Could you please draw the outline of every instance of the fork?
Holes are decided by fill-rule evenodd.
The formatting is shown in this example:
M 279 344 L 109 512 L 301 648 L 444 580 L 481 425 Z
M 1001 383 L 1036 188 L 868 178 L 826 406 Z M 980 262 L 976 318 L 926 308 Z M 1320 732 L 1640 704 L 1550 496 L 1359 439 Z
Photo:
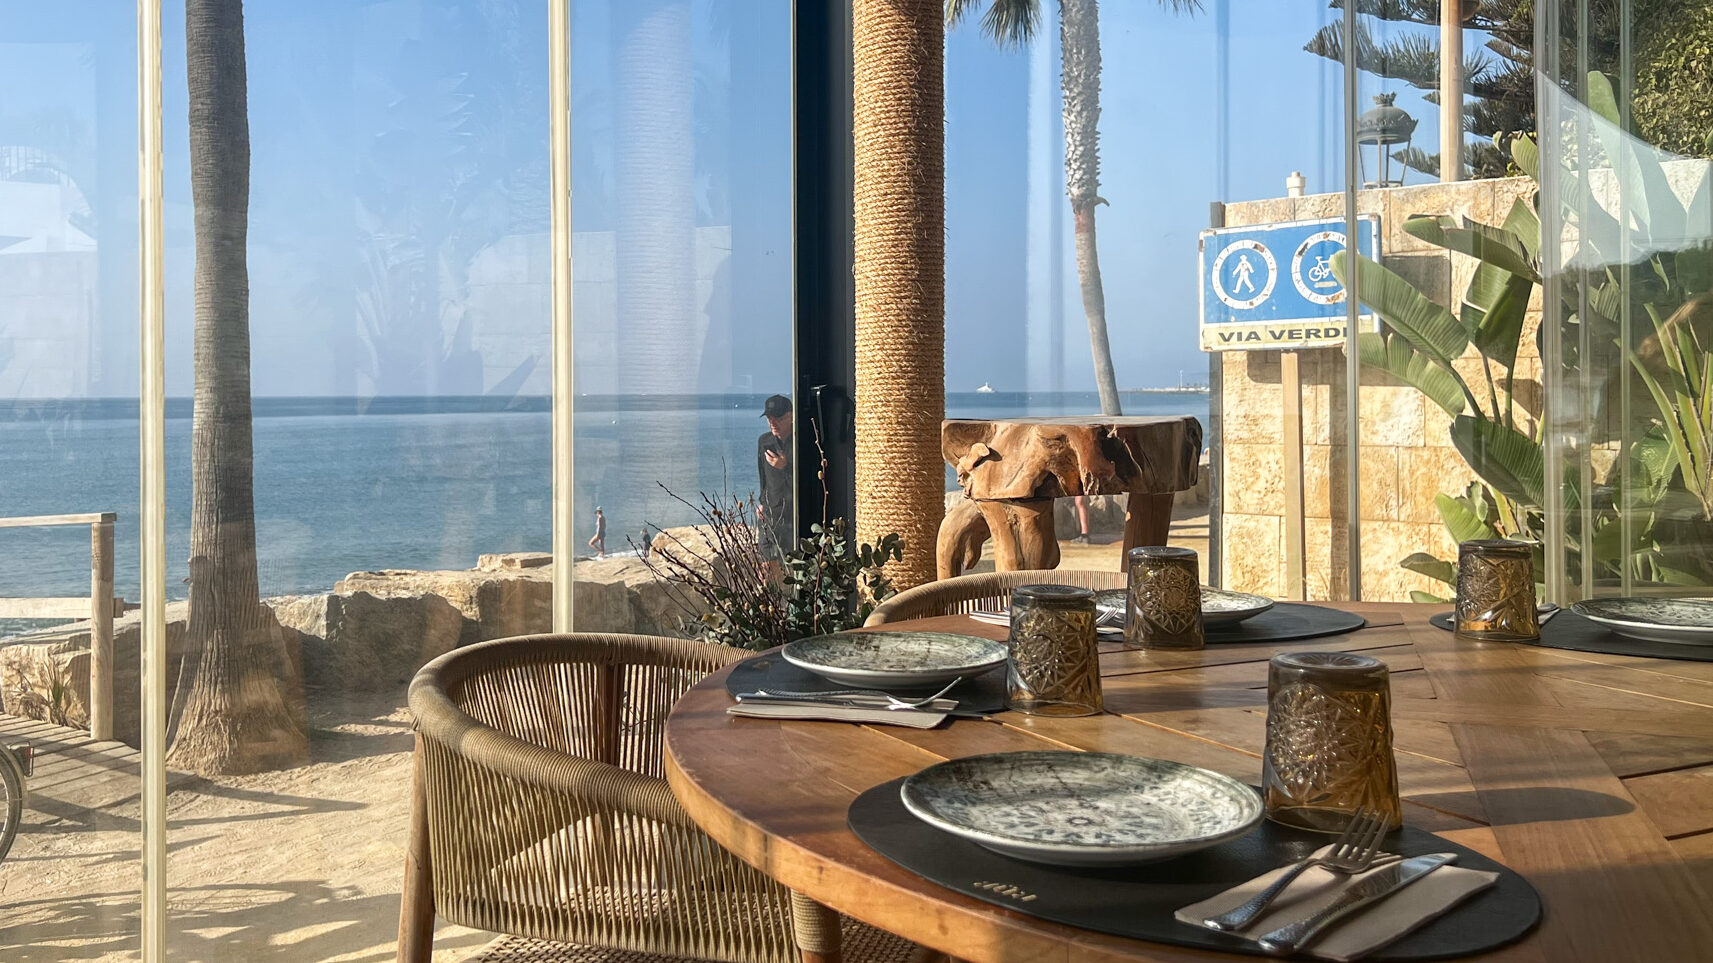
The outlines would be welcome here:
M 755 694 L 759 696 L 790 699 L 812 700 L 845 696 L 882 697 L 888 702 L 887 708 L 898 709 L 923 709 L 943 697 L 959 683 L 962 679 L 955 679 L 940 690 L 932 695 L 916 700 L 904 700 L 886 692 L 875 690 L 856 690 L 852 689 L 811 692 L 774 689 L 770 690 L 757 690 Z
M 1357 810 L 1351 821 L 1326 856 L 1305 858 L 1299 861 L 1265 889 L 1241 905 L 1225 913 L 1204 919 L 1202 924 L 1216 930 L 1228 932 L 1240 930 L 1250 924 L 1294 881 L 1309 868 L 1320 867 L 1341 875 L 1352 875 L 1369 870 L 1380 858 L 1379 845 L 1388 828 L 1389 819 L 1379 810 L 1364 805 Z

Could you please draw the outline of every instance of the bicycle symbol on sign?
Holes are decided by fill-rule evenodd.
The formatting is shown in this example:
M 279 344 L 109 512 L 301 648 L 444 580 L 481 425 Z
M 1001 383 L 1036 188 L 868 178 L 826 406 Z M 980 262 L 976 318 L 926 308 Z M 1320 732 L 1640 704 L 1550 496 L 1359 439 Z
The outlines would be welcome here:
M 1307 277 L 1312 282 L 1318 283 L 1329 279 L 1332 275 L 1332 270 L 1330 264 L 1330 255 L 1316 257 L 1316 263 L 1307 269 Z

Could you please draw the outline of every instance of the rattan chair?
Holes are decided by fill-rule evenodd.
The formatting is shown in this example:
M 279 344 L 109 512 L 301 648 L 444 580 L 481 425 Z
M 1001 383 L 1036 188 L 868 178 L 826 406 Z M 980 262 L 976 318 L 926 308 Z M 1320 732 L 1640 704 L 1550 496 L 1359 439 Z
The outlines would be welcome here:
M 1012 590 L 1021 585 L 1036 584 L 1064 584 L 1086 587 L 1097 591 L 1126 588 L 1126 575 L 1120 571 L 1048 570 L 1029 570 L 957 576 L 924 584 L 902 592 L 879 605 L 864 622 L 867 628 L 905 620 L 1004 608 L 1009 605 Z
M 724 850 L 698 829 L 673 796 L 662 774 L 662 725 L 673 704 L 695 681 L 747 654 L 724 646 L 644 636 L 575 634 L 526 636 L 471 645 L 434 659 L 415 676 L 408 694 L 418 740 L 410 849 L 400 927 L 399 960 L 425 963 L 430 958 L 435 917 L 508 936 L 483 950 L 480 960 L 561 960 L 582 963 L 638 963 L 676 959 L 761 963 L 840 959 L 858 961 L 908 961 L 921 952 L 903 940 L 851 921 L 789 891 Z

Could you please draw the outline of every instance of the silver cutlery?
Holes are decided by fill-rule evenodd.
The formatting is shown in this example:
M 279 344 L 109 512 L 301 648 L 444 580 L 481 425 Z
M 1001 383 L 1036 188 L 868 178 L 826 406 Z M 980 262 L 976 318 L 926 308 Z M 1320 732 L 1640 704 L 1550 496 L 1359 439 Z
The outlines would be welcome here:
M 759 689 L 752 695 L 799 700 L 820 700 L 827 697 L 882 701 L 889 707 L 900 708 L 923 708 L 939 701 L 962 680 L 956 678 L 934 694 L 922 698 L 911 700 L 902 699 L 884 691 L 848 689 L 838 690 L 807 691 L 776 689 Z M 956 706 L 955 700 L 944 700 Z
M 1214 929 L 1228 932 L 1241 930 L 1260 916 L 1262 912 L 1304 872 L 1311 868 L 1320 867 L 1341 875 L 1351 875 L 1366 871 L 1380 862 L 1379 844 L 1386 831 L 1389 820 L 1381 811 L 1366 806 L 1359 809 L 1326 856 L 1306 858 L 1297 862 L 1276 880 L 1249 900 L 1225 913 L 1204 919 L 1202 924 Z
M 1406 859 L 1377 870 L 1342 891 L 1332 903 L 1314 915 L 1261 936 L 1258 940 L 1260 947 L 1269 954 L 1283 956 L 1298 952 L 1310 945 L 1327 928 L 1410 884 L 1455 859 L 1455 853 L 1439 853 Z

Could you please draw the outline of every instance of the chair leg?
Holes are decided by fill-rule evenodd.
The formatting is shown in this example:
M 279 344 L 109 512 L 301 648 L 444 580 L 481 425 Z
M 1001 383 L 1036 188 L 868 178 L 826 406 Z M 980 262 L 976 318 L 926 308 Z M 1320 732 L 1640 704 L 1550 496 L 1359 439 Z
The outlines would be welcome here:
M 794 891 L 790 893 L 793 929 L 802 963 L 842 963 L 840 919 L 837 913 Z
M 406 855 L 405 877 L 401 902 L 397 955 L 397 963 L 431 963 L 435 914 L 432 886 L 432 869 L 430 857 L 426 788 L 423 782 L 422 741 L 418 735 L 413 756 L 413 770 L 410 832 Z

